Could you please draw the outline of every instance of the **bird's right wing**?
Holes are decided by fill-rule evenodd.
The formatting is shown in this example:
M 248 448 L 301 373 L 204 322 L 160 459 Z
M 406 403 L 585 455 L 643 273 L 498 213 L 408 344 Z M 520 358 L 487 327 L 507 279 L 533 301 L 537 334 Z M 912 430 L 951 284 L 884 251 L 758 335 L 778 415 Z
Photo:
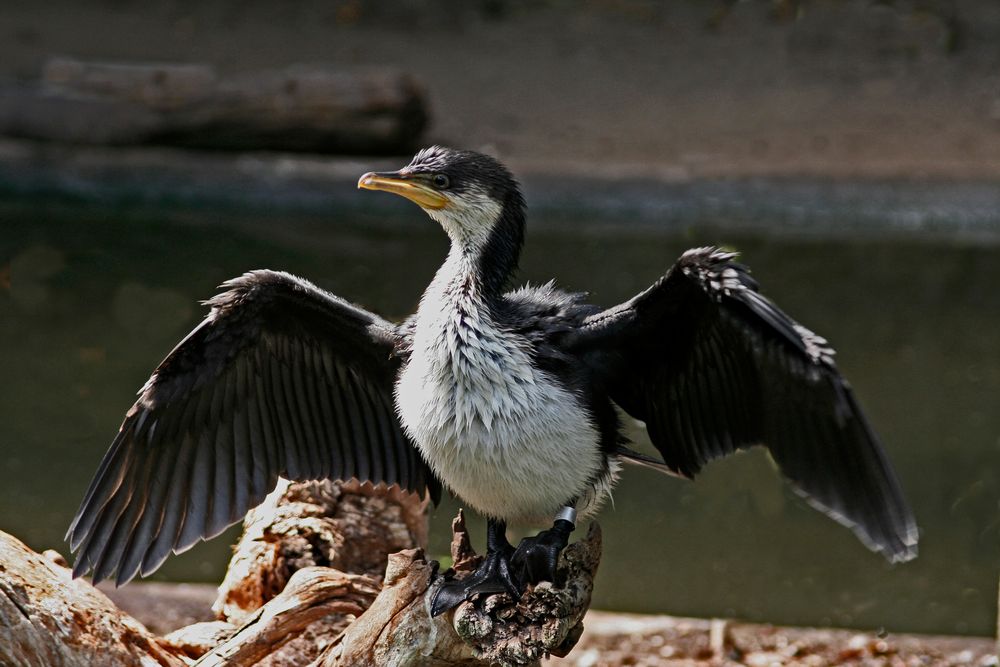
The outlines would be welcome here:
M 226 291 L 210 300 L 211 312 L 158 366 L 128 413 L 95 476 L 67 535 L 76 557 L 74 577 L 93 570 L 95 583 L 113 575 L 120 586 L 140 572 L 145 576 L 158 568 L 171 551 L 178 553 L 239 520 L 274 488 L 279 474 L 295 480 L 334 478 L 396 484 L 410 491 L 439 493 L 438 483 L 402 429 L 394 410 L 393 390 L 397 361 L 392 358 L 398 335 L 390 323 L 288 274 L 257 270 L 224 284 Z
M 612 399 L 633 416 L 644 421 L 652 442 L 663 456 L 663 466 L 677 474 L 692 477 L 709 461 L 753 445 L 764 445 L 784 473 L 809 502 L 851 529 L 870 547 L 892 560 L 907 560 L 916 554 L 917 528 L 888 460 L 846 380 L 839 374 L 826 341 L 795 322 L 760 293 L 745 267 L 732 261 L 735 255 L 709 247 L 687 251 L 663 279 L 625 304 L 588 316 L 564 343 L 596 368 Z

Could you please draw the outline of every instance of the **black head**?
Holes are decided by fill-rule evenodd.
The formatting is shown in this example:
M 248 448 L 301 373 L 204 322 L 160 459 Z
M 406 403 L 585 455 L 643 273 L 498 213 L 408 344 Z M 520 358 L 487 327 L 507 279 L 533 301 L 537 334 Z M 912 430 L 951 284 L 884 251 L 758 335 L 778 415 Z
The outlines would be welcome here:
M 492 275 L 491 281 L 496 282 L 496 275 L 503 274 L 501 282 L 505 281 L 516 264 L 524 237 L 524 200 L 517 182 L 508 169 L 495 158 L 480 153 L 434 146 L 418 152 L 407 166 L 395 172 L 371 172 L 362 176 L 358 183 L 359 188 L 386 191 L 401 195 L 420 205 L 431 218 L 440 223 L 459 249 L 478 258 L 485 272 Z
M 485 238 L 486 234 L 504 214 L 523 217 L 524 202 L 517 182 L 507 168 L 495 158 L 480 153 L 435 146 L 419 151 L 407 166 L 395 172 L 371 172 L 362 176 L 358 184 L 360 188 L 388 191 L 406 197 L 419 205 L 433 218 L 439 222 L 454 239 L 472 241 L 477 238 Z
M 457 197 L 480 191 L 496 202 L 502 203 L 512 194 L 519 194 L 519 187 L 514 177 L 504 165 L 493 157 L 480 153 L 434 146 L 419 151 L 407 166 L 397 173 L 401 175 L 425 176 L 437 190 Z

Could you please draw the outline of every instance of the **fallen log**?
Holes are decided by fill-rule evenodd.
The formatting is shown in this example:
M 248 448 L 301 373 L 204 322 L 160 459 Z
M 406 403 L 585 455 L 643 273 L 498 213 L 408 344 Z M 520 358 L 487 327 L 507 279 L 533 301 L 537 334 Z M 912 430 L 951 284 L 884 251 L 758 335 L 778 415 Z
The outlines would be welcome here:
M 537 656 L 563 654 L 575 643 L 600 550 L 599 532 L 594 525 L 586 538 L 566 549 L 559 567 L 566 585 L 552 589 L 547 583 L 534 588 L 516 605 L 503 594 L 473 601 L 433 620 L 426 613 L 427 597 L 435 582 L 435 567 L 417 548 L 390 555 L 381 588 L 370 574 L 348 574 L 331 568 L 307 565 L 293 572 L 283 590 L 256 610 L 240 609 L 246 615 L 242 627 L 226 621 L 198 622 L 157 638 L 84 580 L 72 580 L 63 560 L 56 552 L 34 553 L 19 541 L 0 532 L 0 664 L 5 667 L 156 666 L 230 664 L 341 666 L 348 665 L 429 665 L 531 664 Z M 952 667 L 996 665 L 993 639 L 879 634 L 846 630 L 790 628 L 706 620 L 593 612 L 587 616 L 587 632 L 580 638 L 578 664 L 631 665 L 653 660 L 656 664 L 710 667 L 724 662 L 767 665 L 930 664 Z M 285 490 L 269 499 L 270 503 L 284 497 L 285 521 L 293 522 L 296 502 L 315 507 L 337 496 L 345 506 L 364 507 L 380 494 L 371 488 L 349 490 L 284 484 Z M 469 572 L 479 562 L 460 519 L 454 524 L 452 555 L 456 571 Z M 140 586 L 130 603 L 148 615 L 167 598 L 156 585 Z M 143 595 L 154 599 L 152 604 L 140 605 Z M 334 513 L 350 513 L 329 504 Z M 387 517 L 396 512 L 382 504 Z M 282 534 L 294 535 L 287 523 Z M 285 563 L 306 561 L 291 557 Z
M 55 58 L 46 63 L 39 83 L 0 88 L 0 134 L 16 137 L 82 144 L 132 145 L 149 144 L 225 150 L 267 150 L 367 154 L 405 153 L 415 149 L 429 118 L 422 86 L 410 76 L 393 68 L 343 69 L 304 65 L 220 77 L 210 66 L 194 64 L 128 64 L 88 62 L 67 58 Z

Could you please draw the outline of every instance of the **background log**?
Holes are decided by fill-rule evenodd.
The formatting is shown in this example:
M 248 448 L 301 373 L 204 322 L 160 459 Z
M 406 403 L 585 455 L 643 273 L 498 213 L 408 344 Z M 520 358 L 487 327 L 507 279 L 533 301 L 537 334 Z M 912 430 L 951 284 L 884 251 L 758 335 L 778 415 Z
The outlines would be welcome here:
M 73 579 L 63 559 L 56 552 L 39 555 L 10 535 L 0 532 L 0 665 L 8 667 L 118 667 L 129 664 L 144 667 L 181 667 L 186 664 L 179 651 L 170 644 L 154 636 L 136 620 L 120 611 L 99 591 L 84 579 Z
M 128 64 L 88 62 L 61 57 L 48 62 L 38 84 L 0 88 L 0 135 L 74 143 L 123 145 L 150 144 L 229 150 L 270 150 L 378 154 L 411 152 L 417 145 L 429 118 L 422 86 L 410 76 L 393 68 L 343 69 L 301 65 L 222 77 L 206 64 Z

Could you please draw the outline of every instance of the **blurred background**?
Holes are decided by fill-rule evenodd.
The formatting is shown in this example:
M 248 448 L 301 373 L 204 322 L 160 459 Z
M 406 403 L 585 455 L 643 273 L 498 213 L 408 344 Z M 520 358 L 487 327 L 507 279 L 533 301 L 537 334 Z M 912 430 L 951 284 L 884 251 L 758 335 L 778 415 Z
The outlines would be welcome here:
M 526 186 L 530 225 L 520 279 L 588 291 L 596 303 L 613 305 L 653 282 L 689 246 L 715 243 L 739 250 L 768 294 L 802 323 L 828 337 L 899 472 L 922 531 L 920 558 L 892 567 L 791 493 L 759 451 L 715 463 L 693 484 L 628 468 L 601 519 L 606 543 L 594 608 L 902 631 L 989 635 L 995 631 L 1000 539 L 1000 8 L 994 0 L 688 0 L 683 2 L 454 0 L 264 2 L 255 0 L 6 1 L 0 17 L 0 525 L 33 548 L 67 550 L 61 538 L 123 414 L 155 365 L 205 312 L 199 304 L 224 280 L 256 267 L 288 270 L 393 319 L 408 316 L 447 250 L 441 231 L 408 202 L 355 190 L 361 172 L 404 165 L 415 148 L 435 143 L 487 151 L 508 162 Z M 154 579 L 216 582 L 223 576 L 233 531 L 167 562 Z M 431 553 L 446 554 L 454 500 L 434 512 Z

